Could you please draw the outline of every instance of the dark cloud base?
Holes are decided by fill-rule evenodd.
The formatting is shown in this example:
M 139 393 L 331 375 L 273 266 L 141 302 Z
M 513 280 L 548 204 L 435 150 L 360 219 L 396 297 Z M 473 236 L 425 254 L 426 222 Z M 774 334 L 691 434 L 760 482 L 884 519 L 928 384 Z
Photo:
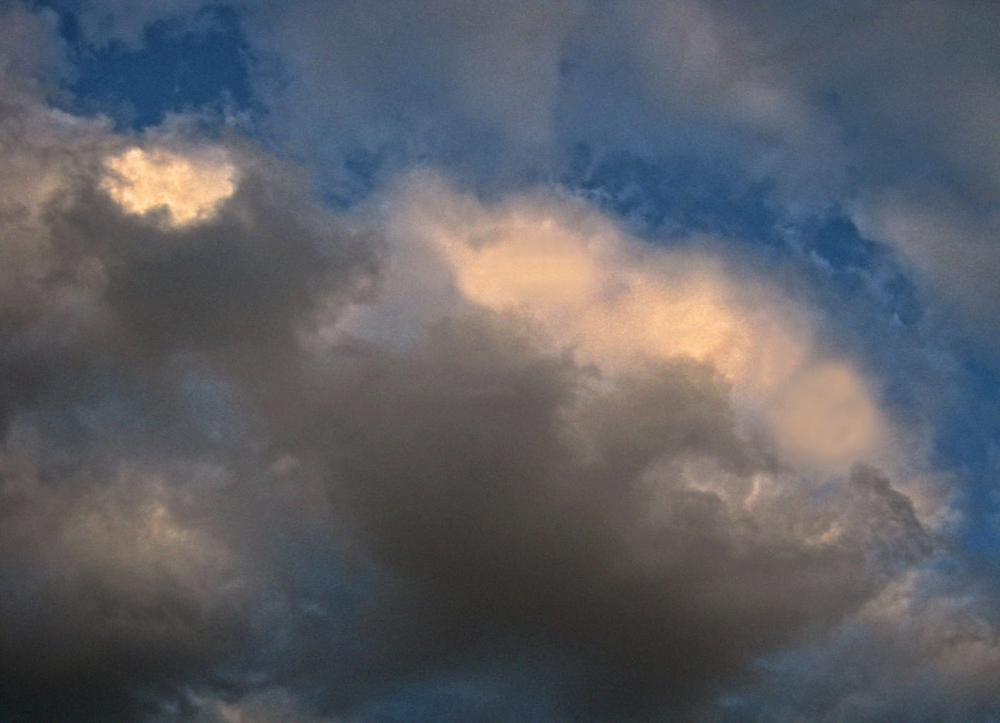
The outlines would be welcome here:
M 319 296 L 349 299 L 358 280 L 372 273 L 377 252 L 332 223 L 322 234 L 297 222 L 307 213 L 289 193 L 250 177 L 213 222 L 188 230 L 162 230 L 148 219 L 126 218 L 86 181 L 77 197 L 45 215 L 58 260 L 51 284 L 71 284 L 85 257 L 108 267 L 101 328 L 32 351 L 30 385 L 18 376 L 6 377 L 8 455 L 28 458 L 6 481 L 5 555 L 8 584 L 35 591 L 13 599 L 3 615 L 5 715 L 12 720 L 135 718 L 191 688 L 212 687 L 220 667 L 269 637 L 253 624 L 272 597 L 308 609 L 281 586 L 250 595 L 244 588 L 270 564 L 245 538 L 267 513 L 250 489 L 267 481 L 266 460 L 298 459 L 304 468 L 283 480 L 286 495 L 329 500 L 329 518 L 317 518 L 333 546 L 340 537 L 387 580 L 371 589 L 358 623 L 359 648 L 308 659 L 305 639 L 283 643 L 304 650 L 272 665 L 276 675 L 323 681 L 328 706 L 345 711 L 413 679 L 483 661 L 490 669 L 542 664 L 561 691 L 555 709 L 572 719 L 637 719 L 662 711 L 690 711 L 742 674 L 749 660 L 830 626 L 880 589 L 895 560 L 911 561 L 928 552 L 910 503 L 874 472 L 859 470 L 840 494 L 857 528 L 852 544 L 810 551 L 793 537 L 770 539 L 711 493 L 692 489 L 683 481 L 683 463 L 699 459 L 744 484 L 752 473 L 777 473 L 771 453 L 737 436 L 723 385 L 709 368 L 685 362 L 656 367 L 596 394 L 594 372 L 539 350 L 511 320 L 482 314 L 446 323 L 406 354 L 355 341 L 312 360 L 296 351 L 296 334 Z M 127 399 L 122 426 L 149 430 L 127 447 L 102 418 L 61 438 L 45 425 L 18 450 L 12 435 L 23 419 L 76 416 L 92 399 L 101 364 L 135 381 L 120 392 Z M 198 440 L 197 410 L 184 405 L 184 366 L 201 373 L 210 392 L 214 375 L 240 393 L 219 398 L 259 420 L 259 430 L 234 447 Z M 780 519 L 829 515 L 828 503 L 793 493 L 772 512 Z M 32 469 L 47 444 L 84 450 L 59 470 Z M 97 536 L 97 550 L 77 558 L 68 547 L 82 524 L 83 543 Z M 29 299 L 21 300 L 24 329 L 45 321 Z M 298 522 L 289 517 L 270 532 L 280 541 Z M 336 622 L 317 612 L 320 635 Z M 186 468 L 168 461 L 179 453 L 190 460 Z M 284 635 L 317 634 L 307 626 Z

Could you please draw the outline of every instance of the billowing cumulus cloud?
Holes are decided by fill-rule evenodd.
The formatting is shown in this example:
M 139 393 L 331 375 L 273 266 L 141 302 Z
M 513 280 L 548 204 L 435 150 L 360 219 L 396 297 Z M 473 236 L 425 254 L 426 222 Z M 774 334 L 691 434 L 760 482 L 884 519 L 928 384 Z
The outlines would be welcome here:
M 773 2 L 395 4 L 240 3 L 211 11 L 195 3 L 93 2 L 77 9 L 57 2 L 0 10 L 0 693 L 0 720 L 242 723 L 423 720 L 691 721 L 992 720 L 998 710 L 996 584 L 981 553 L 990 525 L 975 509 L 991 492 L 970 470 L 995 469 L 995 447 L 980 456 L 955 410 L 977 395 L 989 411 L 993 329 L 991 171 L 989 6 L 940 2 L 795 6 Z M 252 123 L 222 88 L 223 119 L 196 108 L 139 131 L 82 111 L 87 58 L 124 58 L 152 41 L 181 43 L 225 15 L 266 113 Z M 987 439 L 998 426 L 984 413 L 974 432 Z M 943 98 L 957 111 L 947 121 L 930 100 Z M 965 326 L 942 329 L 956 308 Z M 922 57 L 926 73 L 901 72 Z
M 103 122 L 83 120 L 48 108 L 30 83 L 31 65 L 23 75 L 7 76 L 3 123 L 4 171 L 2 249 L 4 270 L 2 367 L 3 467 L 0 564 L 5 590 L 0 618 L 3 717 L 13 720 L 107 719 L 153 711 L 192 681 L 226 678 L 219 665 L 258 656 L 246 647 L 285 602 L 287 591 L 264 582 L 266 569 L 277 575 L 281 564 L 253 551 L 249 528 L 264 529 L 262 509 L 279 510 L 308 493 L 289 489 L 287 502 L 256 498 L 251 480 L 268 479 L 267 465 L 248 462 L 255 454 L 253 411 L 225 371 L 284 363 L 296 320 L 314 295 L 327 300 L 371 271 L 371 256 L 336 219 L 312 205 L 299 179 L 245 147 L 187 143 L 182 128 L 138 140 L 115 135 Z M 44 34 L 44 24 L 31 14 L 5 14 L 4 27 Z M 7 67 L 32 62 L 30 43 Z
M 233 178 L 236 169 L 218 152 L 199 153 L 193 160 L 162 151 L 148 152 L 138 148 L 132 148 L 108 160 L 107 165 L 108 172 L 101 185 L 123 209 L 134 214 L 144 214 L 156 209 L 163 209 L 168 223 L 180 226 L 207 219 L 215 214 L 218 204 L 232 195 L 235 189 Z
M 571 198 L 524 196 L 491 206 L 457 193 L 432 176 L 420 173 L 403 183 L 391 228 L 396 247 L 388 261 L 381 295 L 375 304 L 357 305 L 338 323 L 341 330 L 398 340 L 465 303 L 515 317 L 530 327 L 543 345 L 572 352 L 576 360 L 612 376 L 652 361 L 688 357 L 711 365 L 731 388 L 739 410 L 765 424 L 782 452 L 804 465 L 846 468 L 857 461 L 887 462 L 893 435 L 865 380 L 844 360 L 825 357 L 816 347 L 808 312 L 759 279 L 741 278 L 706 247 L 675 251 L 653 250 L 632 239 L 611 221 Z

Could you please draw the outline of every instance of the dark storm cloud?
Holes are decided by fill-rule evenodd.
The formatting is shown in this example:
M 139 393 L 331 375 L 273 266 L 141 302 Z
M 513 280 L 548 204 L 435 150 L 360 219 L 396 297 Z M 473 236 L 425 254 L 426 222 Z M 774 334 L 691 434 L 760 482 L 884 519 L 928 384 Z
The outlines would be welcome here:
M 495 318 L 446 324 L 427 345 L 404 358 L 357 348 L 334 362 L 340 371 L 322 384 L 321 402 L 303 428 L 288 428 L 288 446 L 305 445 L 304 454 L 329 454 L 334 507 L 357 544 L 396 580 L 364 628 L 373 648 L 352 696 L 370 696 L 403 680 L 478 660 L 505 659 L 508 665 L 556 661 L 564 716 L 620 719 L 691 708 L 741 673 L 748 661 L 808 631 L 814 633 L 834 623 L 877 591 L 895 566 L 909 564 L 929 553 L 928 540 L 907 500 L 874 471 L 859 468 L 845 485 L 814 491 L 784 479 L 780 494 L 752 510 L 729 507 L 723 497 L 692 482 L 690 466 L 746 495 L 754 475 L 781 479 L 765 452 L 737 437 L 724 392 L 709 369 L 690 364 L 665 365 L 621 382 L 612 392 L 594 393 L 590 375 L 563 358 L 542 356 Z M 851 526 L 819 541 L 835 524 Z
M 0 127 L 0 188 L 2 288 L 0 292 L 0 412 L 3 424 L 0 454 L 0 718 L 15 721 L 132 719 L 185 699 L 185 688 L 202 682 L 222 688 L 244 685 L 247 668 L 259 667 L 276 638 L 297 625 L 299 598 L 316 592 L 282 580 L 283 563 L 268 550 L 255 547 L 250 530 L 283 536 L 285 548 L 305 555 L 307 534 L 288 529 L 288 515 L 311 494 L 289 482 L 286 488 L 256 459 L 252 401 L 224 371 L 293 354 L 295 323 L 308 325 L 313 296 L 349 298 L 354 278 L 371 274 L 372 248 L 308 201 L 302 182 L 250 149 L 231 146 L 241 168 L 238 186 L 214 219 L 192 227 L 174 226 L 162 210 L 135 216 L 116 204 L 102 184 L 109 172 L 105 163 L 131 145 L 179 144 L 195 155 L 201 146 L 184 145 L 182 128 L 134 140 L 114 136 L 102 122 L 72 118 L 46 106 L 35 79 L 44 80 L 48 31 L 44 18 L 6 8 L 0 24 L 10 37 Z M 229 662 L 240 669 L 234 681 L 221 664 Z M 299 510 L 295 527 L 310 518 Z M 271 611 L 292 608 L 278 620 Z
M 34 478 L 38 470 L 4 470 L 2 541 L 5 595 L 0 620 L 3 635 L 2 664 L 3 716 L 9 720 L 60 720 L 75 714 L 86 720 L 102 720 L 114 715 L 134 715 L 181 681 L 205 674 L 212 662 L 227 652 L 247 633 L 246 622 L 222 591 L 232 574 L 224 565 L 208 558 L 190 532 L 172 530 L 166 507 L 156 505 L 165 490 L 145 487 L 142 479 L 87 479 L 86 471 L 77 478 L 64 474 L 57 480 Z M 11 450 L 9 445 L 4 454 L 6 466 L 17 452 L 30 457 L 32 450 Z M 178 548 L 171 550 L 171 534 L 187 536 Z M 104 469 L 91 472 L 97 476 L 109 473 Z

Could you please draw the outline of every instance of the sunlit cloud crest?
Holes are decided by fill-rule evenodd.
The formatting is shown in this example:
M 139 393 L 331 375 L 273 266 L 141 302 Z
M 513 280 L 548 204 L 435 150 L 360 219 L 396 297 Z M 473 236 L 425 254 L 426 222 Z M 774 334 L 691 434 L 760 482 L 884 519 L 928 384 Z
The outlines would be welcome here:
M 205 151 L 187 156 L 160 149 L 147 150 L 132 148 L 107 160 L 106 165 L 108 172 L 101 185 L 117 203 L 129 213 L 141 215 L 162 209 L 170 225 L 185 226 L 207 220 L 213 216 L 221 203 L 235 192 L 236 170 L 223 151 Z
M 711 251 L 657 249 L 640 244 L 610 220 L 574 199 L 524 196 L 491 206 L 453 191 L 440 179 L 419 173 L 406 183 L 393 205 L 400 208 L 394 224 L 395 243 L 380 298 L 371 306 L 363 305 L 340 322 L 341 330 L 364 336 L 400 333 L 400 325 L 411 326 L 406 338 L 465 303 L 524 320 L 543 344 L 572 351 L 580 363 L 594 365 L 612 377 L 652 362 L 686 357 L 711 366 L 732 389 L 734 404 L 769 427 L 777 445 L 796 462 L 831 470 L 845 470 L 858 461 L 886 462 L 892 436 L 867 383 L 851 364 L 819 353 L 808 310 L 760 280 L 735 278 Z M 429 285 L 440 291 L 429 295 Z

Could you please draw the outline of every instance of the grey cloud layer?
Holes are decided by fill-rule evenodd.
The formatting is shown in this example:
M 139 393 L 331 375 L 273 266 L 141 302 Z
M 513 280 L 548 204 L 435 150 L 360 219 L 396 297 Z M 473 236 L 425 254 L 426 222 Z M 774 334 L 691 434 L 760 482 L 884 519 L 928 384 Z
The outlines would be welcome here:
M 2 26 L 27 44 L 8 62 L 0 129 L 4 185 L 0 191 L 3 341 L 0 354 L 3 431 L 0 554 L 4 593 L 0 609 L 0 707 L 4 720 L 105 720 L 152 710 L 201 677 L 226 685 L 220 663 L 260 656 L 246 645 L 267 646 L 257 629 L 282 626 L 295 617 L 273 618 L 288 589 L 268 587 L 282 568 L 266 549 L 255 553 L 250 529 L 281 528 L 283 502 L 276 486 L 262 499 L 252 484 L 266 484 L 267 472 L 255 462 L 252 414 L 224 374 L 229 364 L 281 366 L 294 342 L 294 323 L 320 294 L 329 300 L 355 276 L 370 274 L 371 254 L 336 221 L 310 204 L 297 180 L 234 145 L 243 171 L 239 189 L 211 223 L 191 228 L 164 228 L 158 216 L 128 217 L 100 188 L 104 160 L 127 144 L 100 123 L 72 118 L 46 108 L 33 85 L 31 33 L 48 37 L 37 16 L 5 11 Z M 297 514 L 286 545 L 299 546 L 293 529 L 309 516 Z

